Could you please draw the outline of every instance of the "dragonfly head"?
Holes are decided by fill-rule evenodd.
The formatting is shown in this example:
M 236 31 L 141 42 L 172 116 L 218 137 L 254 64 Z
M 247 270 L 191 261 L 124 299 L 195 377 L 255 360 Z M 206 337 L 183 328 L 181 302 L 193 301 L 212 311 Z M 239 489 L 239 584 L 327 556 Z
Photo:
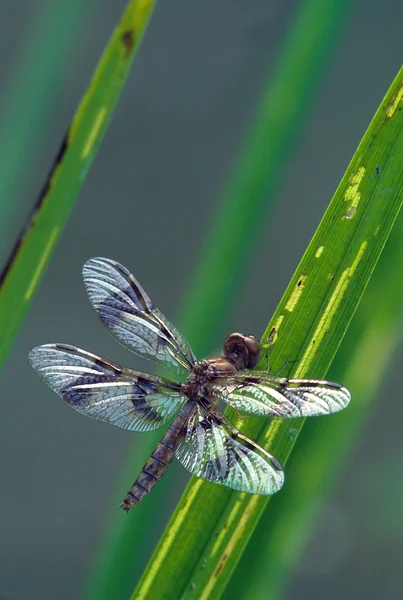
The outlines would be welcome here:
M 224 355 L 238 370 L 247 369 L 251 369 L 257 365 L 260 357 L 260 345 L 256 338 L 252 335 L 248 336 L 238 333 L 231 333 L 226 339 L 224 343 Z

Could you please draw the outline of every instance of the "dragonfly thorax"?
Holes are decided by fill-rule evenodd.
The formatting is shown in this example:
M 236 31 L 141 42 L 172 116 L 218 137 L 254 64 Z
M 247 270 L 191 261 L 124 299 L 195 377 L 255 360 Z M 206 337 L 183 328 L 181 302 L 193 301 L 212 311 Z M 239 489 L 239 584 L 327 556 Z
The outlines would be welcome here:
M 196 401 L 206 398 L 209 393 L 212 386 L 219 384 L 220 380 L 224 381 L 230 376 L 235 375 L 237 371 L 234 365 L 227 358 L 221 357 L 209 358 L 196 362 L 189 377 L 185 382 L 183 386 L 184 391 L 188 397 Z

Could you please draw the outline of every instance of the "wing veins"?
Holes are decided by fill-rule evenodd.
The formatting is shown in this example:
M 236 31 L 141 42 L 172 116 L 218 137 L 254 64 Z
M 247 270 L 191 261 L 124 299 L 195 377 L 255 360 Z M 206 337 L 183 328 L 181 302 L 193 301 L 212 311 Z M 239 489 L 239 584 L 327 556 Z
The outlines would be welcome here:
M 120 342 L 130 350 L 144 357 L 162 364 L 164 367 L 184 375 L 190 371 L 195 361 L 194 355 L 189 345 L 184 337 L 158 310 L 133 276 L 125 267 L 109 259 L 95 258 L 90 260 L 85 264 L 83 269 L 84 279 L 91 302 L 103 322 Z
M 313 416 L 327 414 L 339 411 L 347 406 L 351 397 L 347 389 L 336 383 L 324 380 L 281 378 L 270 377 L 267 373 L 242 372 L 228 378 L 226 384 L 214 386 L 213 394 L 227 402 L 237 411 L 244 414 L 287 418 Z

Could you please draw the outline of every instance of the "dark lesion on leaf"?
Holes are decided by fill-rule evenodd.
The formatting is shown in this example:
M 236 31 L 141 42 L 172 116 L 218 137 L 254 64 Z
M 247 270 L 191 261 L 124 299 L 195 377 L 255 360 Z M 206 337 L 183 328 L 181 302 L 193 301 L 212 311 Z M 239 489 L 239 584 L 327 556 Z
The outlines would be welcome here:
M 274 343 L 274 342 L 276 339 L 278 334 L 277 331 L 276 327 L 274 325 L 271 330 L 268 337 L 266 345 L 269 346 Z
M 133 30 L 127 30 L 122 34 L 121 39 L 122 42 L 124 47 L 124 59 L 128 59 L 132 50 L 134 46 L 135 40 L 135 38 Z
M 37 198 L 33 207 L 18 236 L 17 240 L 8 257 L 4 267 L 0 274 L 0 287 L 2 286 L 9 273 L 24 242 L 36 221 L 44 203 L 47 198 L 57 169 L 64 158 L 64 156 L 69 147 L 70 127 L 69 127 L 63 139 L 51 168 Z

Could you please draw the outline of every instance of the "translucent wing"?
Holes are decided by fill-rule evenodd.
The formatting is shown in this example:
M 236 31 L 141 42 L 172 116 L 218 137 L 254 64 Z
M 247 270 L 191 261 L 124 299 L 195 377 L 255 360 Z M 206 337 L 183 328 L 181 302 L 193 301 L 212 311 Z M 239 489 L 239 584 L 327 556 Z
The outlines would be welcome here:
M 281 464 L 271 455 L 257 444 L 236 430 L 224 416 L 217 412 L 213 413 L 196 404 L 188 423 L 184 439 L 178 446 L 175 452 L 176 456 L 186 469 L 196 476 L 208 481 L 221 484 L 233 489 L 253 494 L 271 495 L 283 487 L 284 475 Z
M 246 415 L 269 416 L 285 418 L 315 416 L 328 414 L 340 411 L 350 403 L 351 395 L 347 389 L 336 383 L 323 380 L 293 379 L 269 377 L 266 373 L 248 374 L 241 373 L 229 378 L 225 386 L 215 386 L 213 393 L 218 397 L 229 403 L 235 410 Z
M 188 399 L 181 394 L 177 385 L 161 378 L 121 368 L 114 363 L 73 346 L 58 344 L 50 344 L 37 347 L 30 352 L 29 357 L 32 366 L 47 384 L 54 391 L 68 404 L 89 417 L 108 422 L 126 429 L 140 431 L 148 431 L 160 427 L 176 415 Z
M 114 261 L 102 258 L 94 258 L 85 263 L 83 270 L 84 281 L 90 300 L 101 319 L 118 341 L 130 350 L 140 355 L 156 362 L 175 373 L 186 375 L 196 360 L 188 343 L 184 337 L 155 307 L 152 301 L 136 280 L 125 267 Z

